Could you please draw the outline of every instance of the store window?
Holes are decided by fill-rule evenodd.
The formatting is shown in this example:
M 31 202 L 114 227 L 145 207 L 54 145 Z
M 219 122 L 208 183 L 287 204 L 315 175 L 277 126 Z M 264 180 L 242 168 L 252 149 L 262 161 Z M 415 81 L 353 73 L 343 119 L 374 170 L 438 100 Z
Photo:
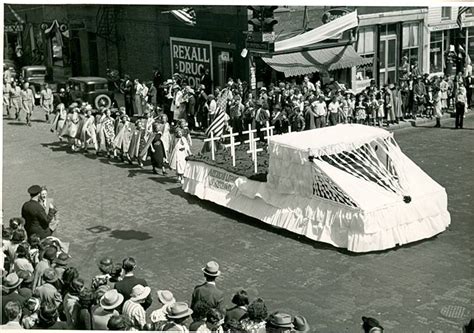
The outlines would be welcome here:
M 451 19 L 452 9 L 451 7 L 442 7 L 441 12 L 441 16 L 442 20 L 449 20 Z
M 409 60 L 410 64 L 413 64 L 416 60 L 420 66 L 419 55 L 420 40 L 419 36 L 420 34 L 419 23 L 414 23 L 404 24 L 402 30 L 402 56 L 406 56 Z
M 359 29 L 359 35 L 357 47 L 357 51 L 360 56 L 366 58 L 374 58 L 374 49 L 375 35 L 373 26 Z M 356 72 L 356 79 L 361 81 L 362 80 L 369 80 L 373 78 L 373 65 L 367 65 L 365 66 L 358 66 Z
M 443 42 L 443 32 L 441 31 L 431 32 L 430 43 L 430 73 L 442 72 L 442 60 L 443 54 L 442 50 Z

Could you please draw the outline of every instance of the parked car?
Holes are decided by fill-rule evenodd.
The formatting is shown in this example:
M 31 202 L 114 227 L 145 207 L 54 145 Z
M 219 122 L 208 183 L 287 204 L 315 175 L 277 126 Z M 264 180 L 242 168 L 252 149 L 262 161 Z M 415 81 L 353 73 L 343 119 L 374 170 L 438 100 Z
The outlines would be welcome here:
M 109 90 L 108 80 L 106 78 L 96 77 L 72 77 L 68 79 L 67 84 L 70 88 L 70 93 L 73 100 L 80 99 L 91 104 L 93 106 L 98 109 L 101 105 L 107 108 L 117 104 L 114 97 L 114 93 Z
M 41 88 L 46 82 L 47 70 L 46 66 L 38 65 L 32 66 L 26 66 L 22 67 L 20 75 L 20 80 L 23 82 L 28 82 L 35 96 L 35 104 L 39 106 Z

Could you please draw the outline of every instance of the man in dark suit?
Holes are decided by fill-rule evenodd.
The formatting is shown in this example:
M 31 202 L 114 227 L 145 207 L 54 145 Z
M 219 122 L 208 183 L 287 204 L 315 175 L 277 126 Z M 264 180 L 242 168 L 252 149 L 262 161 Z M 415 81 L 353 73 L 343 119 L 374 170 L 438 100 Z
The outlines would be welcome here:
M 124 276 L 123 279 L 115 284 L 115 288 L 118 292 L 124 296 L 124 303 L 129 299 L 132 291 L 133 287 L 139 284 L 143 286 L 148 286 L 146 280 L 138 278 L 134 276 L 134 271 L 136 266 L 136 262 L 134 258 L 130 257 L 124 259 L 122 264 L 122 268 L 124 272 Z M 152 304 L 151 292 L 147 297 L 142 305 L 145 310 Z
M 33 234 L 37 234 L 41 239 L 45 238 L 51 235 L 53 233 L 49 227 L 50 222 L 52 221 L 56 214 L 57 210 L 52 205 L 49 209 L 48 215 L 45 210 L 45 209 L 38 201 L 42 188 L 38 185 L 33 185 L 28 189 L 31 199 L 23 204 L 22 210 L 21 212 L 22 216 L 25 220 L 25 229 L 29 238 Z
M 133 92 L 134 86 L 128 75 L 125 75 L 124 78 L 121 89 L 124 96 L 124 101 L 127 115 L 130 117 L 134 116 L 133 115 Z
M 216 287 L 216 279 L 220 274 L 219 267 L 218 263 L 214 261 L 209 261 L 206 265 L 202 270 L 206 279 L 206 282 L 202 284 L 195 287 L 192 296 L 191 304 L 191 308 L 194 312 L 194 310 L 198 301 L 202 301 L 206 302 L 211 306 L 209 307 L 217 309 L 223 314 L 225 314 L 224 299 L 224 295 L 222 291 Z

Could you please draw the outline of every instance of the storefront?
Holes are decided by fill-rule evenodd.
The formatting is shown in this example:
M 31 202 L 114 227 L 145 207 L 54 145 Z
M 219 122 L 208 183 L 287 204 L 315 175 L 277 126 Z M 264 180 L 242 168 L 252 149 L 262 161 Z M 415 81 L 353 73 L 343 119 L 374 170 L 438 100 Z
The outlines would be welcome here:
M 406 56 L 411 64 L 417 63 L 418 67 L 422 72 L 426 71 L 424 67 L 424 42 L 425 38 L 424 29 L 424 25 L 427 9 L 411 9 L 380 13 L 363 14 L 359 15 L 359 29 L 357 39 L 357 53 L 364 58 L 373 58 L 373 63 L 369 66 L 365 65 L 356 67 L 353 71 L 354 89 L 357 91 L 362 89 L 369 84 L 371 80 L 375 80 L 380 85 L 392 83 L 397 83 L 399 76 L 398 70 L 402 57 Z
M 458 7 L 429 7 L 427 23 L 428 27 L 429 49 L 429 72 L 433 75 L 438 75 L 446 72 L 447 62 L 448 60 L 446 56 L 451 49 L 458 53 L 460 45 L 473 59 L 474 55 L 474 16 L 472 12 L 468 11 L 463 15 L 462 20 L 463 30 L 460 30 L 457 21 L 458 11 Z M 455 73 L 457 69 L 453 68 L 451 73 Z

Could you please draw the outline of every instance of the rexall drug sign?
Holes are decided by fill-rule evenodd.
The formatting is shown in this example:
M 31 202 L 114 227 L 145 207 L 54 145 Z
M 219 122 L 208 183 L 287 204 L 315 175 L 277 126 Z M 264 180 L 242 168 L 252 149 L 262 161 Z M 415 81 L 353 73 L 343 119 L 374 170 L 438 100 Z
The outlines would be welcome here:
M 186 77 L 187 77 L 189 85 L 194 88 L 199 87 L 201 77 L 207 68 L 209 70 L 209 74 L 213 77 L 212 54 L 212 45 L 210 41 L 206 41 L 180 38 L 170 37 L 171 54 L 171 58 L 173 73 L 178 73 Z

